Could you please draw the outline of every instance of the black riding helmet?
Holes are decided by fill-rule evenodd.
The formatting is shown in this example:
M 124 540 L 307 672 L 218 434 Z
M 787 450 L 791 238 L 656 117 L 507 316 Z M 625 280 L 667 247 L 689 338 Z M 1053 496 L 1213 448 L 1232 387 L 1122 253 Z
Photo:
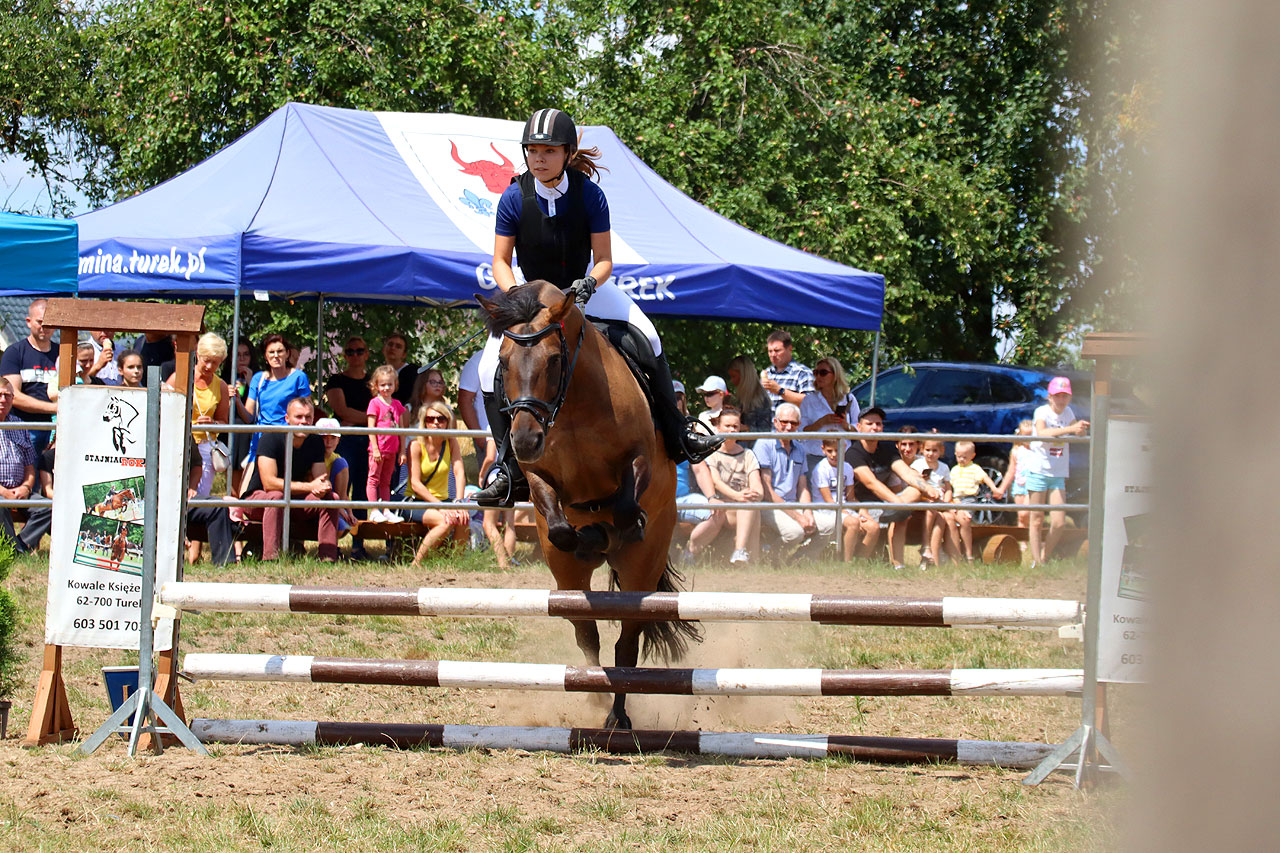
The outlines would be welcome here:
M 548 108 L 535 111 L 526 124 L 521 143 L 527 169 L 528 163 L 528 144 L 539 144 L 556 146 L 561 145 L 566 146 L 566 157 L 556 181 L 560 179 L 573 155 L 577 150 L 577 134 L 575 122 L 568 114 L 560 110 Z

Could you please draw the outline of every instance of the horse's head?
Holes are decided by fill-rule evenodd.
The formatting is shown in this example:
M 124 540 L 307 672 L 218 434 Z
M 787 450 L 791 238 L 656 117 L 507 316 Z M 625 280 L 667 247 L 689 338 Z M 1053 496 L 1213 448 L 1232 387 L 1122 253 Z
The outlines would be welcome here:
M 491 301 L 476 293 L 477 300 L 489 315 L 488 326 L 493 335 L 502 337 L 498 381 L 508 403 L 506 409 L 512 417 L 511 440 L 518 460 L 523 463 L 537 462 L 545 450 L 545 433 L 553 424 L 566 394 L 584 329 L 584 321 L 573 300 L 549 282 L 535 281 L 496 295 Z

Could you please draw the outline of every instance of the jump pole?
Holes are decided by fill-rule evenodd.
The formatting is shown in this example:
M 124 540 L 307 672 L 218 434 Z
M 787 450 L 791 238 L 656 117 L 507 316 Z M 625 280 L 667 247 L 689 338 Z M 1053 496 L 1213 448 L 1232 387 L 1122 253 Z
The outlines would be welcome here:
M 1078 696 L 1083 688 L 1083 671 L 1070 669 L 971 669 L 894 671 L 860 670 L 732 668 L 707 669 L 580 666 L 495 662 L 358 659 L 293 655 L 189 653 L 184 660 L 184 672 L 191 679 L 307 683 L 375 684 L 400 686 L 674 695 L 906 696 Z
M 159 598 L 161 604 L 180 610 L 235 612 L 283 612 L 325 614 L 477 617 L 538 617 L 611 620 L 764 622 L 815 622 L 824 624 L 923 627 L 946 627 L 968 625 L 1038 626 L 1056 627 L 1079 623 L 1084 615 L 1080 602 L 1067 600 L 954 597 L 927 599 L 779 593 L 671 592 L 651 593 L 448 588 L 386 589 L 347 587 L 312 587 L 278 584 L 170 582 L 163 585 Z
M 597 751 L 612 754 L 646 754 L 666 752 L 735 758 L 823 758 L 841 754 L 863 762 L 895 764 L 946 762 L 1019 768 L 1031 767 L 1051 753 L 1054 745 L 1018 742 L 802 734 L 640 730 L 617 730 L 578 728 L 395 724 L 350 722 L 194 719 L 191 727 L 202 742 L 245 745 L 334 746 L 361 744 L 398 748 L 510 749 L 564 753 Z

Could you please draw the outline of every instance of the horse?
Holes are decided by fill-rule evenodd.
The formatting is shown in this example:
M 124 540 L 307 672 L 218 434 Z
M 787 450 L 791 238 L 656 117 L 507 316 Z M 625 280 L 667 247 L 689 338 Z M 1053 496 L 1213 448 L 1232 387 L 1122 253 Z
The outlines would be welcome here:
M 590 590 L 593 571 L 607 561 L 611 584 L 625 591 L 676 591 L 682 579 L 666 559 L 676 519 L 676 471 L 650 413 L 645 395 L 620 352 L 585 317 L 572 298 L 547 281 L 538 280 L 489 298 L 475 294 L 487 314 L 490 333 L 502 338 L 499 373 L 494 392 L 504 396 L 512 420 L 509 437 L 518 462 L 528 480 L 541 547 L 559 590 Z M 690 641 L 701 641 L 700 628 L 689 622 L 642 622 L 623 620 L 615 647 L 614 666 L 636 667 L 643 638 L 645 657 L 655 655 L 667 661 L 680 659 Z M 594 620 L 573 620 L 576 643 L 592 667 L 600 665 L 600 636 Z M 604 728 L 631 729 L 623 693 L 616 693 Z
M 94 506 L 92 513 L 101 516 L 105 516 L 107 512 L 114 511 L 118 513 L 122 511 L 136 498 L 132 489 L 127 488 L 117 492 L 110 493 L 103 502 Z
M 118 571 L 121 562 L 126 554 L 128 543 L 127 536 L 127 532 L 124 526 L 120 524 L 117 534 L 111 543 L 110 554 L 110 558 L 111 568 Z

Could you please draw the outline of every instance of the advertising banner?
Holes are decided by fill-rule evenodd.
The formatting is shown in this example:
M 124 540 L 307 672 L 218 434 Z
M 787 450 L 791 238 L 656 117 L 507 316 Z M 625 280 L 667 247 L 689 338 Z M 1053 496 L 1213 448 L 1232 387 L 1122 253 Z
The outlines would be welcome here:
M 1113 417 L 1108 420 L 1106 456 L 1105 497 L 1102 563 L 1102 595 L 1099 615 L 1098 680 L 1102 682 L 1140 683 L 1145 681 L 1145 630 L 1150 577 L 1144 549 L 1150 509 L 1151 455 L 1149 423 L 1143 419 Z
M 58 399 L 57 448 L 45 643 L 53 645 L 138 649 L 145 500 L 149 488 L 158 489 L 157 548 L 157 585 L 176 579 L 181 515 L 186 478 L 183 462 L 187 404 L 186 395 L 162 391 L 159 483 L 145 481 L 147 389 L 80 385 L 62 389 Z M 156 651 L 172 648 L 172 620 L 159 621 L 155 636 Z

